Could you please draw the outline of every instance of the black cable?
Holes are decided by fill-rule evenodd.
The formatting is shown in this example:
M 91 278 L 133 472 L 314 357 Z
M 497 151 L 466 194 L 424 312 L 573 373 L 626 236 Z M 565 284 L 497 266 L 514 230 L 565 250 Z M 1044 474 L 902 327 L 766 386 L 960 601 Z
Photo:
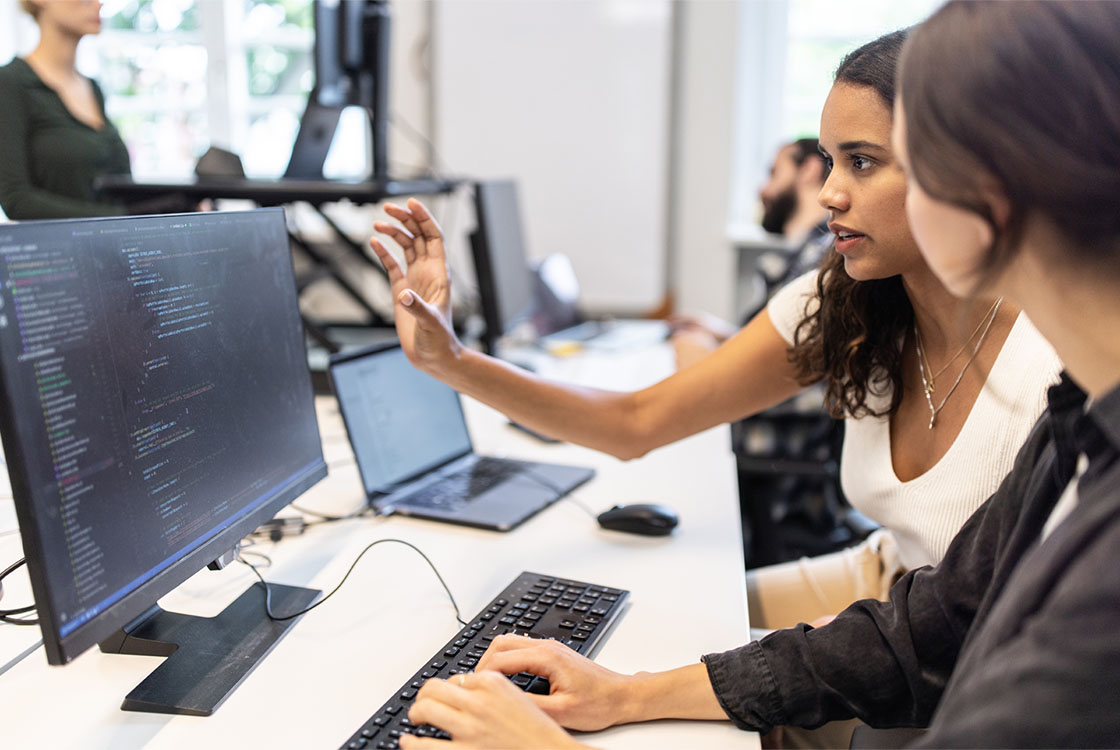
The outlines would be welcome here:
M 0 622 L 3 622 L 15 625 L 39 625 L 39 619 L 19 619 L 10 616 L 30 612 L 36 609 L 35 604 L 22 607 L 5 610 L 0 610 Z M 0 573 L 0 581 L 26 563 L 26 557 L 24 557 L 9 566 Z
M 571 502 L 593 518 L 598 519 L 598 515 L 595 511 L 578 499 L 575 495 L 574 491 L 565 492 L 564 489 L 547 478 L 533 470 L 528 468 L 523 468 L 523 472 L 526 476 L 558 494 L 560 499 L 565 499 Z
M 466 621 L 462 619 L 460 609 L 450 589 L 436 567 L 423 551 L 411 543 L 404 540 L 392 538 L 387 538 L 374 541 L 365 547 L 358 555 L 339 583 L 325 596 L 310 606 L 290 614 L 279 616 L 274 614 L 271 609 L 271 587 L 253 564 L 244 559 L 239 555 L 238 560 L 250 568 L 265 588 L 266 596 L 265 607 L 266 613 L 271 620 L 280 621 L 292 619 L 308 612 L 322 604 L 330 598 L 341 588 L 366 552 L 379 544 L 390 542 L 402 544 L 412 549 L 420 555 L 431 568 L 447 594 L 455 611 L 456 620 L 463 626 L 467 626 Z
M 358 509 L 350 513 L 342 515 L 332 515 L 304 508 L 293 503 L 288 506 L 299 512 L 316 518 L 323 522 L 332 522 L 353 519 L 369 514 L 372 510 L 369 505 L 365 503 Z

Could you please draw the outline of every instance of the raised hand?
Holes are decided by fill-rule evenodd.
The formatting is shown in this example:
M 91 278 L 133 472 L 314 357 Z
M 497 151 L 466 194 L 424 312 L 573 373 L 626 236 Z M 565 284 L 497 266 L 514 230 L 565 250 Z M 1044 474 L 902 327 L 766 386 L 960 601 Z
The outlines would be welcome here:
M 402 248 L 405 264 L 404 269 L 376 237 L 370 239 L 370 245 L 387 271 L 394 300 L 395 326 L 405 352 L 414 365 L 431 372 L 455 357 L 462 346 L 452 331 L 450 309 L 450 281 L 440 226 L 420 201 L 410 197 L 406 208 L 390 203 L 384 204 L 385 211 L 400 222 L 400 226 L 378 221 L 373 226 L 376 231 L 393 239 Z
M 400 737 L 400 746 L 406 750 L 439 750 L 450 747 L 479 748 L 511 748 L 531 750 L 535 748 L 584 748 L 535 705 L 528 694 L 518 688 L 504 675 L 491 671 L 482 671 L 471 674 L 457 675 L 446 681 L 436 678 L 427 681 L 418 693 L 409 713 L 409 719 L 416 724 L 430 723 L 452 734 L 452 742 L 408 735 Z

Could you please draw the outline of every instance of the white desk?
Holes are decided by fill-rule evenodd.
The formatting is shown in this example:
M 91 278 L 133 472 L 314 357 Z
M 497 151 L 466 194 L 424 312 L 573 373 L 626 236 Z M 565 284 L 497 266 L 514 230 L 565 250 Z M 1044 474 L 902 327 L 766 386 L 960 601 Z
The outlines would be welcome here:
M 628 463 L 572 445 L 545 445 L 513 429 L 492 409 L 467 401 L 468 422 L 478 451 L 596 466 L 599 475 L 574 494 L 597 511 L 618 502 L 657 502 L 677 508 L 682 523 L 670 538 L 651 538 L 604 531 L 576 504 L 562 500 L 507 535 L 407 518 L 359 519 L 314 527 L 303 535 L 253 548 L 271 556 L 274 564 L 263 572 L 269 581 L 331 589 L 365 545 L 381 537 L 405 538 L 425 551 L 440 570 L 468 619 L 523 569 L 631 590 L 631 603 L 596 658 L 598 662 L 618 671 L 658 670 L 696 662 L 701 655 L 745 643 L 748 632 L 734 466 L 726 428 L 717 428 Z M 304 617 L 212 717 L 202 718 L 120 712 L 120 699 L 159 663 L 150 657 L 106 655 L 91 649 L 66 667 L 49 667 L 40 648 L 0 676 L 0 734 L 6 747 L 189 748 L 264 746 L 290 748 L 336 747 L 458 629 L 452 609 L 436 578 L 418 555 L 401 545 L 380 545 L 367 553 L 339 594 Z M 757 746 L 757 737 L 736 730 L 729 722 L 665 722 L 616 728 L 584 737 L 589 743 L 610 748 Z M 297 503 L 327 513 L 357 509 L 363 496 L 334 402 L 322 398 L 318 405 L 330 475 Z M 254 580 L 242 565 L 234 565 L 222 572 L 201 572 L 160 602 L 167 609 L 214 615 Z M 0 667 L 39 635 L 37 629 L 0 625 Z M 27 601 L 23 572 L 14 575 L 4 607 Z M 18 558 L 18 538 L 0 537 L 0 562 Z M 10 501 L 0 501 L 0 531 L 10 528 Z

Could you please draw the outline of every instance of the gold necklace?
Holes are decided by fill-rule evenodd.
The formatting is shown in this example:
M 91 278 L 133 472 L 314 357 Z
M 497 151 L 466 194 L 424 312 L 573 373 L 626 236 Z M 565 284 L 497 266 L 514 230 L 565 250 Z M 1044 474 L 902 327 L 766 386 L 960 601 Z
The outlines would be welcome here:
M 940 377 L 957 358 L 965 351 L 969 344 L 998 306 L 1002 300 L 1002 297 L 995 302 L 960 348 L 946 363 L 941 369 L 929 376 L 928 385 L 928 389 L 931 394 L 936 389 L 936 378 Z M 927 373 L 931 371 L 932 367 L 926 358 L 924 365 Z M 920 347 L 918 349 L 919 357 L 924 356 Z M 915 320 L 915 331 L 917 329 Z
M 933 387 L 932 378 L 927 378 L 927 366 L 920 333 L 916 321 L 914 323 L 915 343 L 917 352 L 920 375 L 923 386 L 923 390 L 930 412 L 930 421 L 928 427 L 931 431 L 935 424 L 936 417 L 960 383 L 966 371 L 977 355 L 993 324 L 1003 298 L 998 298 L 981 323 L 982 331 L 973 349 L 953 384 L 939 404 L 935 407 L 932 397 Z

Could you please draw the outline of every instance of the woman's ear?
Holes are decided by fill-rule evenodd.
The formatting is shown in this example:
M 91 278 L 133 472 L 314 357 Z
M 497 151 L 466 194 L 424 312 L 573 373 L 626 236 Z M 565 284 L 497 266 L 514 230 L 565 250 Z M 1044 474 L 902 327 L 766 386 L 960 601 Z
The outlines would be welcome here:
M 1011 205 L 1003 186 L 993 178 L 989 177 L 983 181 L 982 190 L 983 197 L 989 208 L 990 215 L 995 228 L 1001 233 L 1006 230 L 1011 217 Z M 994 237 L 987 237 L 988 246 L 994 241 Z

